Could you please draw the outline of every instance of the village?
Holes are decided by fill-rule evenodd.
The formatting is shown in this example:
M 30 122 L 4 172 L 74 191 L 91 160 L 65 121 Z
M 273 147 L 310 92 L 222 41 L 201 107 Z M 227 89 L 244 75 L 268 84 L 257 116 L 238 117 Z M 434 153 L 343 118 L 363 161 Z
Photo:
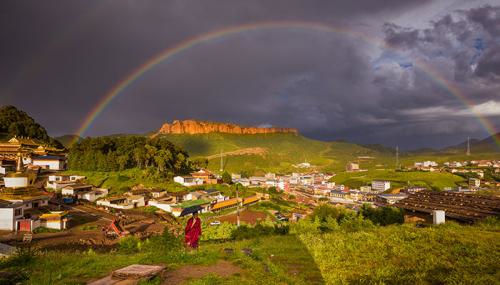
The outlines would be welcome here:
M 140 184 L 119 195 L 99 186 L 88 184 L 85 176 L 70 174 L 66 171 L 67 157 L 64 150 L 48 147 L 32 139 L 15 137 L 0 145 L 0 234 L 0 240 L 4 242 L 37 239 L 48 246 L 56 244 L 60 241 L 84 244 L 112 243 L 122 236 L 132 234 L 142 236 L 160 233 L 166 227 L 180 228 L 177 219 L 195 212 L 207 215 L 207 221 L 213 226 L 220 225 L 220 216 L 238 214 L 238 219 L 224 219 L 239 224 L 240 211 L 262 201 L 270 200 L 270 192 L 287 201 L 292 201 L 299 206 L 287 212 L 271 211 L 263 215 L 257 215 L 259 220 L 269 216 L 277 222 L 297 221 L 310 213 L 320 202 L 344 206 L 355 210 L 367 203 L 374 207 L 391 205 L 412 212 L 421 221 L 442 223 L 445 216 L 461 221 L 469 222 L 491 215 L 498 215 L 498 197 L 476 199 L 473 193 L 486 189 L 498 189 L 499 183 L 485 179 L 485 170 L 496 173 L 500 172 L 500 161 L 490 160 L 454 162 L 447 162 L 441 165 L 433 161 L 416 162 L 412 167 L 405 167 L 400 171 L 410 171 L 462 173 L 472 173 L 473 177 L 468 178 L 468 187 L 449 188 L 439 192 L 420 186 L 393 187 L 390 180 L 375 180 L 356 188 L 331 181 L 337 174 L 315 171 L 286 174 L 268 173 L 262 176 L 245 177 L 236 173 L 230 174 L 230 181 L 206 169 L 199 169 L 187 175 L 173 177 L 173 182 L 184 187 L 182 191 L 146 187 Z M 346 173 L 365 173 L 358 162 L 349 162 L 346 166 Z M 232 192 L 217 190 L 219 186 L 230 184 L 235 188 Z M 256 223 L 256 218 L 251 218 L 245 222 Z M 442 216 L 441 220 L 435 221 L 436 216 Z M 298 165 L 306 170 L 310 166 Z M 458 204 L 458 200 L 467 202 Z

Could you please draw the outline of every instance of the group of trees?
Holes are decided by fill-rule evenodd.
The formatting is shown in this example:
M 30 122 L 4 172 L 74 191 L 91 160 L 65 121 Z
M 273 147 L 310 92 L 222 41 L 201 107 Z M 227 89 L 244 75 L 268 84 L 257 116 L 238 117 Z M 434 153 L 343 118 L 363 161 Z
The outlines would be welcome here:
M 0 106 L 0 134 L 9 137 L 17 136 L 22 137 L 27 137 L 39 140 L 52 146 L 60 148 L 64 148 L 62 144 L 49 136 L 45 128 L 39 124 L 25 112 L 17 109 L 16 107 L 9 105 L 5 106 Z
M 183 174 L 188 173 L 191 169 L 191 164 L 187 152 L 176 146 L 169 141 L 161 138 L 150 138 L 139 136 L 125 136 L 123 137 L 105 137 L 87 138 L 72 146 L 68 156 L 68 164 L 70 169 L 92 171 L 118 171 L 131 168 L 150 169 L 165 176 L 171 174 Z

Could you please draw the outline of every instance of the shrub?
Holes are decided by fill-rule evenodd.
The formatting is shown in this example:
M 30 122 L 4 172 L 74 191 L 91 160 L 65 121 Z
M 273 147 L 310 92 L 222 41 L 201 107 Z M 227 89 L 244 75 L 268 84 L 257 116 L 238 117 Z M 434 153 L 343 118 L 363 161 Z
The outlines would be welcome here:
M 306 219 L 302 219 L 297 222 L 290 225 L 290 233 L 299 235 L 302 234 L 306 234 L 310 233 L 312 234 L 316 233 L 320 233 L 320 229 L 321 223 L 316 219 L 312 220 Z
M 404 223 L 404 211 L 401 209 L 393 207 L 384 207 L 374 208 L 367 204 L 364 204 L 361 208 L 360 213 L 362 216 L 371 221 L 375 224 L 384 226 L 392 224 L 400 224 Z
M 211 226 L 207 223 L 203 224 L 201 240 L 207 241 L 208 240 L 227 240 L 231 239 L 232 235 L 232 232 L 236 229 L 236 225 L 235 225 L 231 223 L 224 222 L 219 225 L 215 226 Z
M 119 250 L 125 253 L 133 253 L 138 252 L 141 248 L 141 240 L 136 237 L 132 236 L 128 236 L 123 238 L 119 241 Z
M 367 229 L 374 228 L 374 224 L 369 220 L 364 219 L 362 216 L 358 215 L 359 216 L 351 215 L 343 218 L 340 223 L 340 229 L 347 232 L 354 232 Z
M 347 215 L 352 214 L 353 212 L 343 207 L 336 207 L 326 204 L 322 204 L 314 209 L 313 214 L 312 212 L 311 219 L 313 220 L 317 220 L 321 223 L 325 223 L 329 217 L 333 218 L 339 221 Z
M 237 240 L 249 239 L 264 236 L 275 234 L 284 235 L 289 233 L 289 226 L 285 224 L 279 224 L 269 225 L 265 223 L 260 223 L 253 227 L 245 225 L 243 225 L 237 228 L 232 232 L 231 237 L 232 239 Z
M 43 227 L 39 227 L 34 230 L 33 229 L 33 233 L 53 233 L 60 232 L 60 230 L 54 229 Z

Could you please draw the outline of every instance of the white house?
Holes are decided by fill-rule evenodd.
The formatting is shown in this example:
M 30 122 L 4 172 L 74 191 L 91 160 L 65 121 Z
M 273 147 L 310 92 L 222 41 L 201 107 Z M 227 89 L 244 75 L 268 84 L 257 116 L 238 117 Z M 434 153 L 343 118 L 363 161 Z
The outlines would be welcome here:
M 191 192 L 184 195 L 183 198 L 184 201 L 195 200 L 196 200 L 200 199 L 203 195 L 204 194 L 197 192 L 199 191 L 194 191 L 196 192 Z
M 374 191 L 385 191 L 389 189 L 390 189 L 390 181 L 385 181 L 376 180 L 372 181 L 372 186 L 371 186 Z
M 366 186 L 366 185 L 364 186 L 360 186 L 359 188 L 361 192 L 369 192 L 373 189 L 372 188 L 371 186 Z
M 250 186 L 250 180 L 247 178 L 240 178 L 242 179 L 233 180 L 234 183 L 238 183 L 245 187 Z
M 17 230 L 17 221 L 23 218 L 24 212 L 23 203 L 17 202 L 18 203 L 0 202 L 0 230 L 13 231 Z
M 156 207 L 166 212 L 172 213 L 172 206 L 176 205 L 175 201 L 176 200 L 171 197 L 170 198 L 162 199 L 152 199 L 148 201 L 148 205 Z
M 150 193 L 151 197 L 155 198 L 159 198 L 163 197 L 167 195 L 167 191 L 162 189 L 154 189 L 156 190 L 151 190 Z
M 75 184 L 73 185 L 69 185 L 62 188 L 61 194 L 64 196 L 77 196 L 78 194 L 91 191 L 93 187 L 92 185 L 82 184 Z
M 5 187 L 10 188 L 24 188 L 28 186 L 29 184 L 28 176 L 26 175 L 19 175 L 15 174 L 17 175 L 8 176 L 4 177 L 4 181 Z
M 143 196 L 135 195 L 130 195 L 132 196 L 128 196 L 109 198 L 105 198 L 96 202 L 96 204 L 105 207 L 109 208 L 124 209 L 131 209 L 145 206 L 145 201 Z
M 422 162 L 416 162 L 415 161 L 414 166 L 418 168 L 423 167 L 437 167 L 438 165 L 438 163 L 434 161 L 426 161 Z
M 195 177 L 189 176 L 177 176 L 175 177 L 174 178 L 174 182 L 181 184 L 181 185 L 189 187 L 190 186 L 202 185 L 203 183 L 203 179 L 193 178 Z
M 40 226 L 42 227 L 59 230 L 63 230 L 67 228 L 67 223 L 69 219 L 68 217 L 68 213 L 66 212 L 58 211 L 56 212 L 52 212 L 44 214 L 43 214 L 39 217 L 40 221 Z
M 46 169 L 55 170 L 64 170 L 66 166 L 66 158 L 61 156 L 50 156 L 48 155 L 44 156 L 32 157 L 32 164 L 36 166 L 39 166 Z
M 107 196 L 108 192 L 108 189 L 103 189 L 99 188 L 94 190 L 80 193 L 77 194 L 77 198 L 80 200 L 86 200 L 90 202 L 94 202 L 99 199 L 104 197 Z

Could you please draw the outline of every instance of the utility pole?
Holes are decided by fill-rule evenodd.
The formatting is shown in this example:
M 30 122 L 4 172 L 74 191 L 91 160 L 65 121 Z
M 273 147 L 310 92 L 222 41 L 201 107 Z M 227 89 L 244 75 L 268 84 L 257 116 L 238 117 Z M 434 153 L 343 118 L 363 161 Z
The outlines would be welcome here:
M 470 137 L 468 137 L 467 142 L 467 148 L 466 155 L 469 156 L 470 156 Z
M 241 226 L 240 225 L 240 205 L 238 189 L 239 188 L 239 184 L 236 184 L 236 191 L 237 207 L 237 227 Z
M 399 148 L 400 147 L 396 146 L 396 169 L 399 169 Z

